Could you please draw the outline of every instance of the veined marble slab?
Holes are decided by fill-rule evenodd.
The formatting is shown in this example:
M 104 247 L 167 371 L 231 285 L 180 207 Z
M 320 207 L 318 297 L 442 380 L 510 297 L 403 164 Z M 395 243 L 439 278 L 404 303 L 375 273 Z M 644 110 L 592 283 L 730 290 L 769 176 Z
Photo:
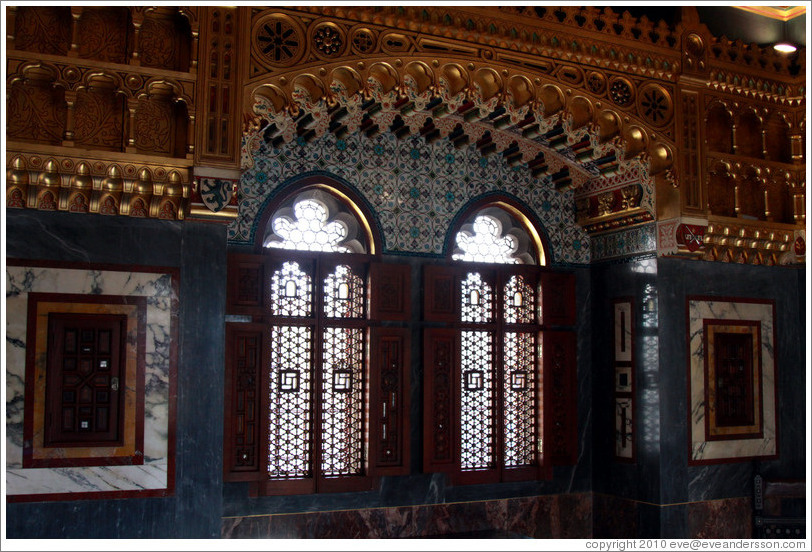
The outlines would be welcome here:
M 730 459 L 772 456 L 776 454 L 776 422 L 777 416 L 775 398 L 775 341 L 772 303 L 743 301 L 735 302 L 705 298 L 689 298 L 688 306 L 690 372 L 689 386 L 691 405 L 691 463 L 716 462 Z M 761 438 L 708 440 L 706 434 L 706 419 L 704 325 L 705 320 L 729 320 L 732 326 L 738 321 L 752 321 L 760 323 L 762 392 L 761 391 L 763 420 Z
M 170 380 L 171 366 L 172 303 L 175 298 L 171 274 L 155 272 L 134 272 L 64 268 L 8 266 L 6 272 L 7 291 L 6 308 L 7 351 L 6 356 L 7 397 L 6 476 L 8 495 L 20 495 L 155 490 L 168 489 Z M 144 434 L 144 464 L 135 466 L 106 466 L 23 469 L 23 454 L 28 294 L 32 292 L 99 295 L 144 296 L 147 302 L 146 315 Z

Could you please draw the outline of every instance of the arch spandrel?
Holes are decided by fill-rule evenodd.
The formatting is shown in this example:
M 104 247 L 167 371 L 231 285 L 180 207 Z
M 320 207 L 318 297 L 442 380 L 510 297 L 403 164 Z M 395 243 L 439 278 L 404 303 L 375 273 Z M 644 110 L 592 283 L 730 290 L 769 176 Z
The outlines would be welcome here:
M 332 134 L 339 140 L 354 132 L 370 138 L 390 131 L 400 140 L 417 135 L 429 144 L 448 139 L 456 149 L 470 147 L 483 158 L 499 156 L 511 167 L 562 193 L 575 190 L 573 201 L 579 225 L 591 235 L 647 224 L 658 220 L 689 215 L 702 217 L 706 164 L 694 158 L 705 157 L 699 121 L 679 121 L 697 105 L 681 95 L 686 88 L 699 99 L 698 117 L 704 115 L 704 103 L 715 97 L 734 102 L 731 94 L 771 103 L 780 111 L 795 105 L 792 97 L 785 101 L 775 95 L 791 95 L 794 86 L 764 73 L 744 81 L 727 61 L 724 41 L 713 37 L 702 24 L 687 17 L 673 29 L 629 16 L 574 7 L 530 13 L 523 8 L 504 8 L 485 25 L 485 12 L 477 8 L 440 8 L 420 12 L 392 9 L 348 11 L 336 6 L 293 9 L 252 10 L 254 23 L 275 13 L 294 19 L 302 31 L 295 37 L 297 64 L 250 62 L 249 78 L 243 89 L 243 107 L 248 123 L 243 134 L 242 168 L 254 166 L 253 152 L 261 140 L 278 148 L 293 141 L 308 142 Z M 320 35 L 346 43 L 327 45 L 310 41 L 316 28 L 331 27 Z M 684 51 L 683 36 L 691 36 L 699 46 Z

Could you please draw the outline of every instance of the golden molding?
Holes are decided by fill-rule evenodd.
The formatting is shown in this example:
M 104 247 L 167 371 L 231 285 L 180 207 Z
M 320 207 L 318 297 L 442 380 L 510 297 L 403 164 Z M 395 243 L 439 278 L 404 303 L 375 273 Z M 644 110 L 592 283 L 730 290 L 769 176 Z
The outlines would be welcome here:
M 788 264 L 795 260 L 793 249 L 798 228 L 791 225 L 753 221 L 746 222 L 726 217 L 710 216 L 708 220 L 708 225 L 705 231 L 704 238 L 702 259 L 705 260 L 769 266 Z
M 170 164 L 166 160 L 130 162 L 120 153 L 117 160 L 85 159 L 67 154 L 50 155 L 46 153 L 8 150 L 7 155 L 8 163 L 6 175 L 6 207 L 125 216 L 174 220 L 183 220 L 188 214 L 190 189 L 190 163 Z
M 608 173 L 621 172 L 644 162 L 649 164 L 648 176 L 664 175 L 673 181 L 674 144 L 668 137 L 674 129 L 672 90 L 656 83 L 637 83 L 625 78 L 608 76 L 594 72 L 592 83 L 604 97 L 573 89 L 576 84 L 584 85 L 586 78 L 578 67 L 568 66 L 572 83 L 564 83 L 492 63 L 480 65 L 449 57 L 405 58 L 367 63 L 342 60 L 313 72 L 297 70 L 276 76 L 249 88 L 254 120 L 246 127 L 244 144 L 261 139 L 273 141 L 274 147 L 302 136 L 306 141 L 332 131 L 336 134 L 361 130 L 369 134 L 387 130 L 424 135 L 426 139 L 449 138 L 456 144 L 476 143 L 483 154 L 500 153 L 516 163 L 526 163 L 535 176 L 550 176 L 558 189 L 568 189 Z M 252 166 L 251 148 L 244 148 L 243 167 Z M 649 114 L 652 121 L 628 113 L 638 109 Z M 568 178 L 555 178 L 564 165 L 569 171 Z M 656 117 L 647 105 L 656 102 Z
M 731 6 L 737 9 L 762 16 L 786 22 L 800 16 L 805 15 L 807 10 L 805 5 L 797 6 Z

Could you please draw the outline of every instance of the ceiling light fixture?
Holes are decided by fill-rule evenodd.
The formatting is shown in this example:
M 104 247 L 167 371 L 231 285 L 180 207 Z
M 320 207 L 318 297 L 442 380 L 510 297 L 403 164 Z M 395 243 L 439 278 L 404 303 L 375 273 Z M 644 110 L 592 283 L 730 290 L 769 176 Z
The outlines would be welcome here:
M 788 40 L 787 35 L 787 23 L 783 21 L 782 26 L 782 38 L 777 43 L 772 46 L 777 51 L 784 54 L 790 54 L 795 52 L 797 48 L 793 43 Z
M 797 49 L 797 47 L 790 43 L 785 41 L 781 41 L 783 42 L 776 43 L 773 47 L 776 51 L 787 54 L 795 52 Z

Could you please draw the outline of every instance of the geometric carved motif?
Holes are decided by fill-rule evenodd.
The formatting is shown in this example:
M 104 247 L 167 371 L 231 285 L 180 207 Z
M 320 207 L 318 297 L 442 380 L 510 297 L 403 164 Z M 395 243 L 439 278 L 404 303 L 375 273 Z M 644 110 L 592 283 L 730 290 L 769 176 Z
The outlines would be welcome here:
M 112 197 L 108 196 L 102 202 L 99 211 L 100 214 L 109 215 L 116 215 L 118 211 L 115 201 Z
M 662 126 L 670 122 L 673 117 L 674 112 L 673 107 L 673 102 L 670 95 L 666 89 L 659 84 L 647 83 L 641 87 L 638 97 L 639 111 L 647 121 L 656 126 Z
M 126 335 L 126 315 L 59 313 L 50 313 L 49 318 L 49 332 L 52 346 L 48 348 L 49 362 L 47 371 L 45 447 L 70 446 L 77 443 L 88 445 L 114 444 L 122 439 L 120 421 L 122 422 L 123 390 L 128 383 L 124 381 L 125 370 L 122 362 Z
M 321 57 L 329 59 L 340 56 L 346 45 L 346 38 L 343 29 L 332 23 L 324 23 L 317 26 L 313 33 L 313 44 L 315 53 Z
M 57 207 L 53 193 L 49 191 L 45 191 L 41 196 L 39 200 L 38 209 L 41 210 L 53 210 L 55 211 Z
M 364 314 L 364 280 L 358 275 L 354 274 L 348 265 L 339 265 L 324 281 L 324 314 L 330 318 L 362 318 Z
M 462 374 L 460 406 L 460 460 L 462 469 L 485 469 L 493 467 L 495 453 L 494 432 L 494 402 L 493 336 L 492 332 L 482 331 L 462 331 L 461 336 L 461 370 Z
M 312 310 L 311 276 L 300 270 L 298 262 L 285 262 L 280 270 L 275 271 L 271 279 L 271 306 L 273 315 L 282 316 L 309 316 Z
M 322 460 L 321 474 L 328 477 L 343 475 L 360 475 L 363 469 L 364 449 L 365 442 L 364 435 L 365 389 L 364 364 L 364 332 L 362 328 L 329 328 L 324 329 L 323 344 L 321 410 L 322 414 L 321 425 Z
M 738 321 L 734 324 L 704 320 L 704 348 L 706 352 L 706 391 L 708 399 L 706 406 L 706 439 L 757 438 L 763 437 L 762 423 L 763 419 L 761 389 L 761 349 L 760 345 L 761 323 L 757 321 Z
M 515 275 L 510 278 L 508 282 L 504 287 L 504 318 L 506 323 L 534 323 L 536 303 L 535 298 L 535 290 L 525 282 L 525 278 L 520 275 Z
M 286 67 L 295 63 L 302 56 L 304 49 L 304 39 L 300 30 L 290 17 L 280 14 L 272 14 L 262 19 L 260 24 L 255 26 L 254 37 L 254 45 L 266 62 L 274 66 Z
M 504 421 L 503 425 L 504 439 L 504 463 L 506 467 L 513 467 L 533 465 L 536 460 L 535 447 L 537 427 L 536 420 L 536 390 L 535 379 L 536 351 L 535 334 L 528 332 L 506 332 L 504 343 Z
M 273 326 L 271 333 L 271 367 L 269 391 L 270 408 L 265 422 L 269 425 L 268 471 L 271 478 L 296 478 L 310 476 L 311 452 L 311 422 L 313 406 L 311 394 L 312 378 L 311 360 L 312 354 L 312 329 L 305 326 Z
M 469 273 L 466 279 L 461 284 L 461 301 L 462 311 L 460 319 L 463 322 L 487 323 L 493 321 L 493 296 L 492 287 L 486 282 L 482 278 L 480 274 L 476 273 Z
M 258 408 L 260 401 L 259 393 L 261 351 L 262 347 L 262 332 L 245 332 L 236 337 L 236 367 L 235 404 L 231 406 L 234 417 L 232 432 L 234 436 L 232 455 L 234 467 L 257 468 L 259 459 L 259 412 Z
M 634 461 L 636 452 L 635 442 L 634 407 L 634 364 L 635 360 L 634 349 L 634 320 L 632 307 L 634 303 L 629 299 L 616 299 L 612 302 L 613 308 L 611 313 L 612 319 L 611 335 L 613 343 L 612 377 L 615 383 L 613 389 L 614 405 L 615 459 L 622 461 Z
M 718 426 L 732 426 L 752 424 L 754 420 L 752 407 L 747 407 L 752 404 L 754 397 L 754 386 L 752 382 L 753 368 L 752 357 L 748 351 L 752 349 L 753 335 L 741 333 L 727 333 L 717 332 L 715 336 L 716 340 L 716 404 L 716 417 Z
M 394 336 L 383 338 L 379 340 L 380 353 L 378 365 L 372 368 L 379 370 L 380 376 L 379 405 L 373 405 L 370 411 L 380 416 L 380 433 L 377 440 L 378 452 L 378 466 L 395 465 L 400 465 L 403 457 L 403 451 L 400 443 L 401 437 L 399 433 L 401 405 L 404 391 L 401 387 L 402 371 L 405 367 L 402 364 L 402 357 L 403 339 Z

